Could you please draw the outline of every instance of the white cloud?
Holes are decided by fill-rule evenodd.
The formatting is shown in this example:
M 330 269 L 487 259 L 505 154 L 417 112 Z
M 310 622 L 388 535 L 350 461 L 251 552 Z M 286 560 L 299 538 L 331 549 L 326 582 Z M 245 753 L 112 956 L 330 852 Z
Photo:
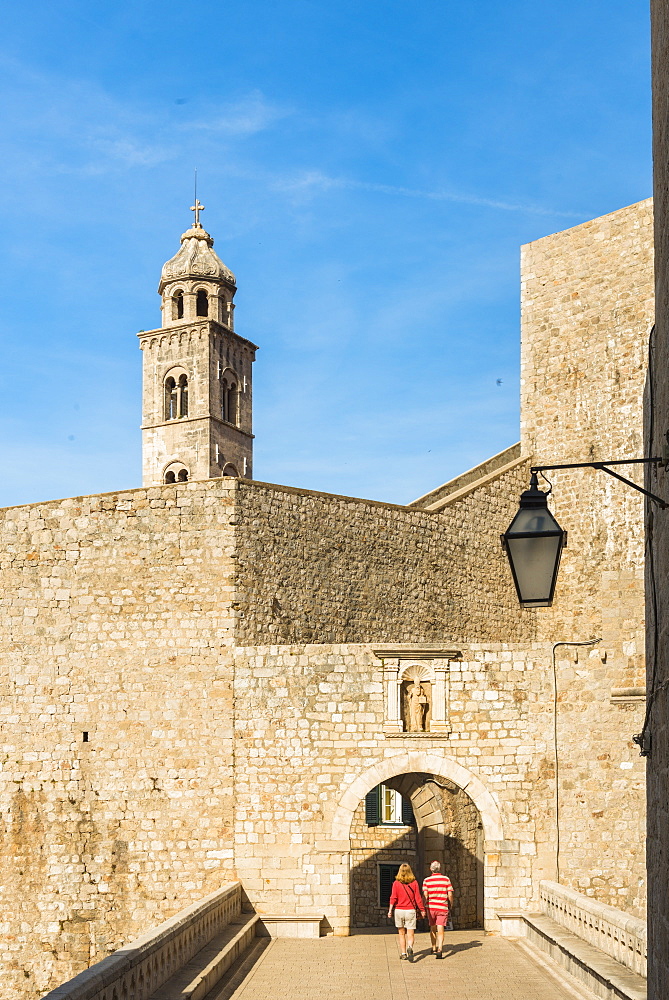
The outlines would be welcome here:
M 175 130 L 204 132 L 231 145 L 259 132 L 291 113 L 289 109 L 270 103 L 258 89 L 222 107 L 199 108 L 197 120 L 175 122 L 175 112 L 169 102 L 156 106 L 144 102 L 120 100 L 93 81 L 42 72 L 14 60 L 0 59 L 0 84 L 3 90 L 3 103 L 0 112 L 0 159 L 4 160 L 4 173 L 46 172 L 90 176 L 136 168 L 148 168 L 179 159 L 185 143 L 174 143 Z M 22 161 L 17 163 L 17 150 L 21 151 Z
M 218 106 L 207 109 L 206 114 L 193 121 L 184 123 L 181 127 L 185 130 L 200 130 L 230 136 L 243 136 L 252 135 L 265 130 L 276 122 L 289 116 L 293 113 L 290 109 L 268 102 L 260 90 L 254 90 L 244 97 L 221 108 Z
M 583 213 L 556 209 L 531 203 L 520 203 L 497 198 L 455 191 L 419 189 L 342 177 L 331 177 L 317 170 L 309 170 L 291 178 L 277 182 L 277 188 L 292 193 L 326 192 L 333 189 L 356 189 L 396 196 L 476 205 L 505 211 L 583 219 Z

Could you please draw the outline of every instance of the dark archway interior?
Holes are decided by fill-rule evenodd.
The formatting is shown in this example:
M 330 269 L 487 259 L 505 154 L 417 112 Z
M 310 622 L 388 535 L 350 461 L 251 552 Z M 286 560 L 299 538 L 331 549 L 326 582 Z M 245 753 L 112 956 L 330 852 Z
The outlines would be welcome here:
M 453 924 L 456 929 L 483 927 L 483 832 L 480 814 L 470 797 L 457 784 L 433 774 L 411 773 L 386 780 L 385 785 L 398 791 L 410 805 L 414 816 L 409 826 L 369 825 L 363 799 L 354 816 L 351 833 L 351 923 L 353 928 L 388 926 L 386 899 L 394 868 L 408 861 L 420 883 L 428 874 L 431 861 L 439 860 L 454 886 Z

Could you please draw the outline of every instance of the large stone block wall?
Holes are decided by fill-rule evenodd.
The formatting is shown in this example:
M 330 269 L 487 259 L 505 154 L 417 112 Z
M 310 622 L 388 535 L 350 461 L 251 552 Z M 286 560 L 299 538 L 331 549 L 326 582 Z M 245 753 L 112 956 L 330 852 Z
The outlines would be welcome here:
M 550 505 L 567 535 L 553 608 L 534 611 L 538 638 L 557 644 L 601 640 L 590 649 L 561 645 L 556 652 L 561 735 L 582 733 L 585 752 L 580 762 L 576 756 L 562 762 L 562 812 L 568 834 L 562 838 L 561 880 L 577 889 L 585 888 L 577 874 L 589 854 L 592 876 L 586 880 L 604 902 L 613 902 L 631 875 L 628 900 L 637 914 L 643 905 L 644 796 L 640 776 L 630 784 L 618 770 L 636 756 L 631 738 L 639 728 L 645 679 L 644 634 L 644 559 L 643 496 L 602 472 L 588 469 L 546 472 L 554 487 Z M 525 246 L 522 251 L 521 448 L 536 466 L 643 456 L 643 398 L 647 367 L 649 334 L 654 320 L 653 203 L 647 200 Z M 635 860 L 632 869 L 618 878 L 605 840 L 623 835 Z M 606 819 L 616 807 L 622 780 L 627 808 L 610 827 Z M 617 470 L 642 485 L 644 478 L 642 467 L 625 466 Z M 601 785 L 589 782 L 594 760 L 601 775 Z M 594 839 L 600 844 L 594 853 L 588 843 Z
M 228 480 L 61 501 L 5 510 L 0 517 L 0 563 L 4 590 L 0 604 L 0 683 L 1 937 L 3 949 L 2 997 L 37 996 L 217 886 L 232 875 L 232 702 L 230 658 L 224 654 L 233 630 L 231 567 L 233 489 Z
M 548 645 L 511 646 L 494 643 L 463 647 L 462 659 L 449 665 L 449 737 L 383 737 L 384 699 L 381 666 L 368 646 L 276 646 L 237 651 L 235 669 L 236 708 L 235 851 L 239 874 L 253 903 L 265 911 L 323 912 L 336 933 L 346 929 L 349 911 L 348 840 L 350 825 L 366 791 L 399 773 L 430 772 L 464 787 L 481 814 L 485 841 L 484 869 L 486 921 L 494 927 L 496 910 L 536 904 L 539 879 L 556 877 L 551 651 Z M 644 766 L 622 737 L 629 719 L 621 721 L 620 708 L 595 697 L 602 722 L 593 742 L 560 714 L 558 721 L 558 751 L 562 793 L 560 819 L 565 876 L 587 894 L 638 913 L 643 891 L 643 855 L 633 849 L 639 825 L 638 798 Z M 479 779 L 500 813 L 503 836 L 490 835 L 494 825 L 463 776 Z M 341 820 L 341 809 L 350 810 L 349 826 Z
M 649 1000 L 662 1000 L 669 990 L 669 899 L 667 893 L 667 868 L 669 856 L 669 577 L 669 513 L 649 504 L 646 517 L 647 543 L 652 556 L 646 565 L 648 625 L 647 643 L 650 755 L 647 759 L 648 775 L 648 975 Z M 652 0 L 653 157 L 654 166 L 656 306 L 656 325 L 646 397 L 646 448 L 654 452 L 665 444 L 669 420 L 669 283 L 669 102 L 669 5 L 666 0 Z M 669 486 L 666 470 L 648 477 L 649 488 L 669 498 Z
M 312 519 L 301 543 L 295 536 L 289 582 L 296 597 L 302 557 L 303 603 L 310 615 L 320 600 L 336 634 L 443 636 L 449 628 L 442 613 L 434 614 L 429 581 L 435 562 L 440 566 L 439 591 L 447 592 L 442 578 L 453 575 L 460 593 L 473 572 L 464 559 L 461 538 L 448 549 L 446 518 L 392 507 L 239 484 L 228 480 L 213 480 L 12 508 L 1 513 L 0 546 L 4 591 L 0 609 L 2 706 L 3 909 L 7 959 L 7 994 L 32 996 L 75 972 L 234 874 L 232 852 L 232 681 L 229 652 L 237 632 L 262 631 L 266 604 L 239 591 L 240 567 L 252 534 L 262 572 L 257 578 L 284 580 L 285 532 L 301 530 L 295 509 L 309 508 Z M 265 516 L 249 521 L 249 496 L 289 498 L 290 514 L 268 508 L 282 530 L 272 535 Z M 318 548 L 318 517 L 336 554 L 331 577 L 309 561 Z M 354 612 L 347 621 L 338 593 L 355 562 L 357 575 L 347 597 Z M 507 602 L 490 612 L 517 631 L 522 618 Z M 505 492 L 500 484 L 486 502 L 503 510 Z M 347 550 L 335 540 L 336 525 L 347 523 Z M 267 705 L 283 682 L 278 677 L 263 690 Z M 247 821 L 257 836 L 265 820 L 257 812 Z M 463 521 L 474 516 L 465 502 L 456 515 Z M 444 552 L 461 553 L 461 561 L 439 557 Z M 384 622 L 373 627 L 374 615 L 384 613 Z M 493 579 L 500 590 L 501 568 Z M 276 753 L 284 752 L 280 733 Z
M 649 334 L 654 318 L 653 250 L 653 213 L 650 199 L 524 246 L 521 261 L 521 449 L 536 466 L 643 456 L 643 401 Z M 644 673 L 643 496 L 602 472 L 593 470 L 564 470 L 545 473 L 553 484 L 552 509 L 569 536 L 562 563 L 554 607 L 536 613 L 538 636 L 558 641 L 602 636 L 621 671 L 621 685 L 638 686 Z M 643 484 L 643 470 L 627 465 L 617 471 Z
M 512 470 L 463 496 L 437 513 L 259 483 L 241 482 L 238 489 L 238 643 L 429 641 L 481 638 L 531 639 L 535 622 L 519 609 L 499 537 L 514 515 L 518 496 L 527 479 L 526 467 L 520 462 Z

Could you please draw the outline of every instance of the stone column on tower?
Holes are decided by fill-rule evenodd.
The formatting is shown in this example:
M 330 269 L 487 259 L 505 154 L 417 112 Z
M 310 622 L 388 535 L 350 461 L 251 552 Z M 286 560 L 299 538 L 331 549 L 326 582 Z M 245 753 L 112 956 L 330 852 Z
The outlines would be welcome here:
M 252 366 L 257 346 L 234 332 L 235 277 L 213 250 L 214 241 L 198 220 L 204 207 L 196 198 L 194 223 L 181 237 L 180 251 L 164 265 L 158 291 L 162 298 L 162 328 L 138 333 L 143 356 L 143 485 L 150 485 L 230 475 L 252 478 Z

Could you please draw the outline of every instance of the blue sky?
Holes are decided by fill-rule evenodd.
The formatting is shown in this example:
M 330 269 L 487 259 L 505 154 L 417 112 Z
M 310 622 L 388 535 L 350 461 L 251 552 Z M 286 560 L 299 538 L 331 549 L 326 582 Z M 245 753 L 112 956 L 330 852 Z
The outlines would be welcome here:
M 158 279 L 163 262 L 174 254 L 191 217 L 193 170 L 197 166 L 204 224 L 215 238 L 217 252 L 238 276 L 236 330 L 260 345 L 255 370 L 255 476 L 261 480 L 404 503 L 518 440 L 519 245 L 648 197 L 651 192 L 648 0 L 355 0 L 220 0 L 216 2 L 39 0 L 4 7 L 0 58 L 1 283 L 5 405 L 0 420 L 4 464 L 0 503 L 11 504 L 140 486 L 140 356 L 135 333 L 159 325 Z

